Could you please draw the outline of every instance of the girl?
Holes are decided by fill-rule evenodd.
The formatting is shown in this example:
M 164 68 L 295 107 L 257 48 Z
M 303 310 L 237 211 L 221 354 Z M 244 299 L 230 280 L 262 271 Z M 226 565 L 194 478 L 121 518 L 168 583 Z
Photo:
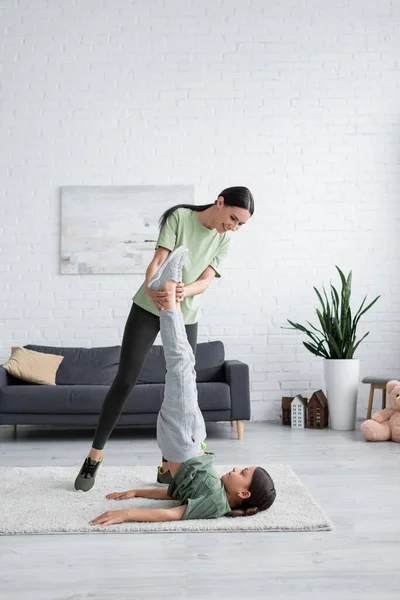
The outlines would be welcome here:
M 160 315 L 160 327 L 167 369 L 163 402 L 157 419 L 157 441 L 162 454 L 166 457 L 172 480 L 168 488 L 145 489 L 111 493 L 106 498 L 116 500 L 140 497 L 164 500 L 180 499 L 180 506 L 167 509 L 140 509 L 108 511 L 89 523 L 104 526 L 130 521 L 168 521 L 184 519 L 215 518 L 226 515 L 233 516 L 252 515 L 270 507 L 275 500 L 276 494 L 272 479 L 264 469 L 253 466 L 240 470 L 235 468 L 220 478 L 213 466 L 213 454 L 204 452 L 206 434 L 205 423 L 198 405 L 194 355 L 186 334 L 180 305 L 176 300 L 176 285 L 181 280 L 182 266 L 186 259 L 187 249 L 180 247 L 171 253 L 166 262 L 149 282 L 150 289 L 171 292 L 168 303 Z
M 75 481 L 75 490 L 88 491 L 94 486 L 97 471 L 102 461 L 102 451 L 122 411 L 126 399 L 135 385 L 146 357 L 160 329 L 160 316 L 165 304 L 172 292 L 152 289 L 147 285 L 155 273 L 165 262 L 170 252 L 180 245 L 187 247 L 190 252 L 190 257 L 183 269 L 183 282 L 178 282 L 174 289 L 177 301 L 181 303 L 187 337 L 195 354 L 197 339 L 197 325 L 200 315 L 200 306 L 201 294 L 208 288 L 215 276 L 221 277 L 221 264 L 228 251 L 230 241 L 229 232 L 238 230 L 250 218 L 254 211 L 254 200 L 249 190 L 244 187 L 232 187 L 223 190 L 214 203 L 201 206 L 189 205 L 180 205 L 172 207 L 163 214 L 160 220 L 160 232 L 154 257 L 146 272 L 145 281 L 134 297 L 132 307 L 125 327 L 118 371 L 113 383 L 104 400 L 92 447 Z M 159 482 L 166 483 L 171 479 L 165 461 L 157 476 Z

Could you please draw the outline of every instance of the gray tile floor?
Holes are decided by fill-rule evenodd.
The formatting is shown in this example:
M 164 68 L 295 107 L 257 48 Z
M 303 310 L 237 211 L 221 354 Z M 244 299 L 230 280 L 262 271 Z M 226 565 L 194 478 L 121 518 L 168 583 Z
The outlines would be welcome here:
M 369 444 L 364 442 L 359 432 L 295 431 L 272 423 L 250 423 L 245 426 L 244 442 L 238 442 L 229 424 L 208 425 L 208 449 L 216 453 L 218 463 L 237 465 L 274 462 L 290 464 L 333 522 L 335 529 L 330 532 L 308 533 L 202 533 L 190 534 L 22 536 L 0 537 L 0 597 L 11 600 L 146 599 L 234 600 L 266 598 L 278 600 L 291 598 L 313 600 L 347 599 L 382 600 L 400 598 L 400 443 Z M 19 427 L 17 439 L 13 439 L 11 427 L 0 426 L 0 466 L 76 465 L 78 469 L 90 445 L 92 431 L 85 429 L 52 429 L 48 427 Z M 158 464 L 159 457 L 152 429 L 117 429 L 105 449 L 106 465 Z M 21 486 L 21 494 L 30 493 Z

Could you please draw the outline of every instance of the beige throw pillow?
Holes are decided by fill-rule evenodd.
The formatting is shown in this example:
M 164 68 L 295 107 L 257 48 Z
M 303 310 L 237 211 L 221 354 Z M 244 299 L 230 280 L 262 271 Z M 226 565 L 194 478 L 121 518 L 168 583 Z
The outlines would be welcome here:
M 34 383 L 49 385 L 55 385 L 56 372 L 64 357 L 56 355 L 38 352 L 21 347 L 12 347 L 11 357 L 3 367 L 8 373 L 17 378 Z

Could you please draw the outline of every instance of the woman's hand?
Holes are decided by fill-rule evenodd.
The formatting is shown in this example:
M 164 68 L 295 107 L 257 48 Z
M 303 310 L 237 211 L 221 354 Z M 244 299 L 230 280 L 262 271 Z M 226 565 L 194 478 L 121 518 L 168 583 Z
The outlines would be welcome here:
M 145 292 L 159 310 L 164 310 L 164 303 L 171 294 L 171 292 L 155 291 L 150 288 L 146 286 L 145 287 Z
M 181 282 L 178 282 L 176 286 L 176 301 L 178 302 L 182 302 L 184 299 L 186 295 L 185 290 L 185 284 Z
M 90 522 L 89 524 L 94 526 L 95 525 L 100 525 L 102 528 L 109 525 L 123 523 L 129 520 L 129 510 L 115 510 L 113 511 L 108 511 L 104 513 Z
M 127 490 L 129 491 L 121 492 L 114 492 L 107 495 L 106 494 L 106 499 L 113 500 L 123 500 L 132 498 L 136 497 L 136 490 Z

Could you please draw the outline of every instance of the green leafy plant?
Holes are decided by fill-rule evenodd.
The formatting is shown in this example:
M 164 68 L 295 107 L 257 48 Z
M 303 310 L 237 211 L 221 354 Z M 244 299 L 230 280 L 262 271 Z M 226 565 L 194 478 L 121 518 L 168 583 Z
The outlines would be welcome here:
M 369 333 L 368 331 L 358 342 L 355 338 L 358 324 L 362 315 L 374 305 L 380 296 L 376 297 L 368 306 L 364 307 L 367 296 L 365 296 L 360 307 L 353 318 L 350 307 L 352 276 L 351 270 L 346 278 L 343 272 L 336 266 L 338 272 L 340 276 L 342 285 L 340 295 L 331 283 L 331 298 L 329 299 L 324 286 L 322 295 L 314 285 L 313 287 L 322 306 L 322 310 L 315 308 L 319 321 L 320 329 L 306 321 L 311 329 L 288 319 L 288 323 L 292 326 L 285 329 L 294 329 L 305 333 L 310 340 L 302 343 L 312 354 L 328 359 L 352 359 L 357 348 Z

